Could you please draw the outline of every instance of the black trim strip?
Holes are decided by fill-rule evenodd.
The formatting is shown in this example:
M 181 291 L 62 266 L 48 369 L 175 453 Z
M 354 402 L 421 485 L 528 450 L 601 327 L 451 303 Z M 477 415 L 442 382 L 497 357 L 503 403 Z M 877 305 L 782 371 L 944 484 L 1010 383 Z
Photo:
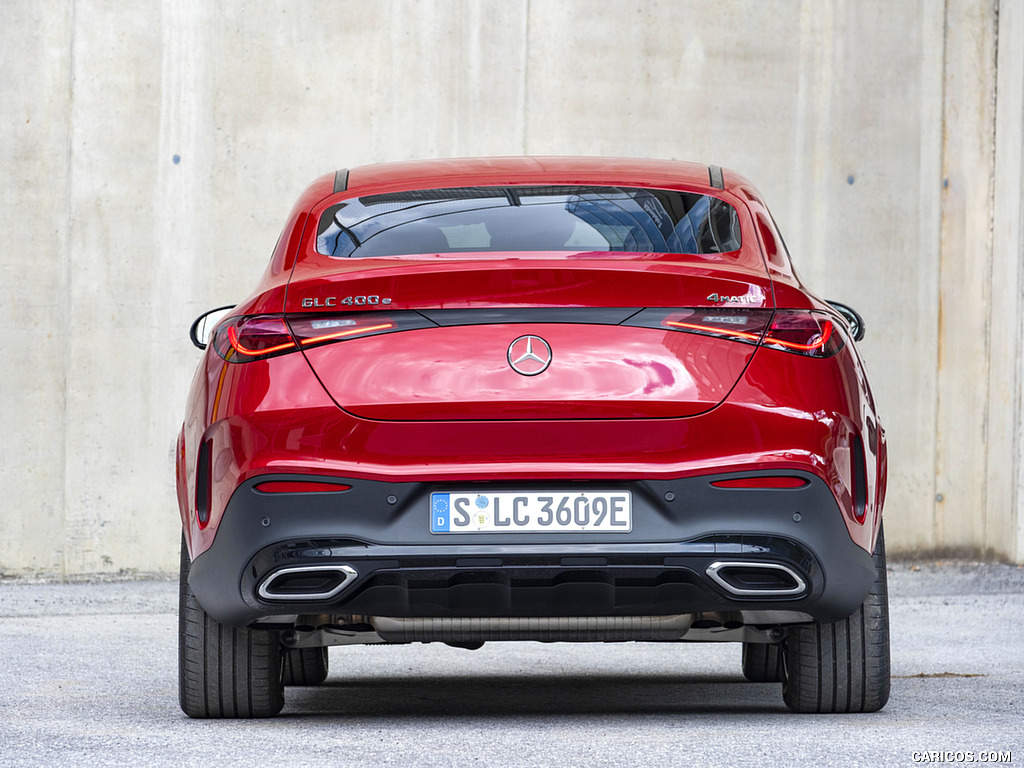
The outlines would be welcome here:
M 718 189 L 724 189 L 724 182 L 723 173 L 721 167 L 714 165 L 709 165 L 709 179 L 712 187 Z
M 336 172 L 333 192 L 336 193 L 347 191 L 349 173 L 348 169 L 340 169 Z
M 571 307 L 543 308 L 452 309 L 444 310 L 418 310 L 419 314 L 440 326 L 453 326 L 522 323 L 572 323 L 602 325 L 619 325 L 638 312 L 641 308 L 587 308 Z

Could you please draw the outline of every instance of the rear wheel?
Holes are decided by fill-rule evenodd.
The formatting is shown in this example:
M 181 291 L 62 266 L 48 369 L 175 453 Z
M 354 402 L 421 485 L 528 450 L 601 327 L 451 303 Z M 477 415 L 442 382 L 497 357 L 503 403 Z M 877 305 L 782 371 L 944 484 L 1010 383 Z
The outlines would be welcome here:
M 757 643 L 745 643 L 742 648 L 742 671 L 747 680 L 753 682 L 781 682 L 784 678 L 784 671 L 781 647 L 777 644 Z
M 222 625 L 206 614 L 188 585 L 189 556 L 183 540 L 181 556 L 179 603 L 179 700 L 181 708 L 190 718 L 245 718 L 268 717 L 278 714 L 283 706 L 283 694 L 280 641 L 277 633 Z
M 284 686 L 315 686 L 323 683 L 327 677 L 329 669 L 327 647 L 301 648 L 287 650 L 282 657 Z
M 841 621 L 826 624 L 818 623 L 790 628 L 784 649 L 785 676 L 783 682 L 783 694 L 786 705 L 794 712 L 828 713 L 871 712 L 880 710 L 888 700 L 890 688 L 890 659 L 885 548 L 883 535 L 880 529 L 874 555 L 875 581 L 865 601 L 853 615 Z

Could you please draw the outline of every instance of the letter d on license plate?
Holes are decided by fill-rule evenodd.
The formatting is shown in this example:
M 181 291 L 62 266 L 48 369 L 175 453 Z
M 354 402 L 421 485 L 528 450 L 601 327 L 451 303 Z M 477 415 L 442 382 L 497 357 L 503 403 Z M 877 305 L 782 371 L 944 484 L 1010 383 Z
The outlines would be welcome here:
M 632 531 L 631 493 L 627 491 L 586 491 L 582 492 L 439 492 L 431 494 L 431 532 L 436 534 L 459 533 L 562 533 L 566 532 L 623 533 Z

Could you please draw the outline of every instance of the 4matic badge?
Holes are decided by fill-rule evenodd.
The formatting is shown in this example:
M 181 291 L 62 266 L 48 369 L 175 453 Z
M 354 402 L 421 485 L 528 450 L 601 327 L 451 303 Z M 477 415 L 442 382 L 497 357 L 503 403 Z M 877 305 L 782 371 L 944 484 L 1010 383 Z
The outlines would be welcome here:
M 761 298 L 757 296 L 748 294 L 744 295 L 736 296 L 720 295 L 718 292 L 707 295 L 706 300 L 713 303 L 740 303 L 761 304 Z

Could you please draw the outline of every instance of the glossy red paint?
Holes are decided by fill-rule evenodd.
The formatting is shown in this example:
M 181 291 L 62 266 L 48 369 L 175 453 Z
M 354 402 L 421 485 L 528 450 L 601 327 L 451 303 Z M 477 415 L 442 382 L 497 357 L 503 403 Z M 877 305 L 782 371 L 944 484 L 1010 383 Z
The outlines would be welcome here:
M 707 336 L 629 327 L 534 323 L 527 330 L 521 325 L 497 325 L 433 328 L 378 336 L 353 343 L 324 346 L 306 351 L 306 357 L 335 402 L 350 413 L 369 419 L 423 421 L 531 419 L 662 418 L 689 416 L 709 410 L 725 398 L 752 357 L 756 347 Z M 535 334 L 548 342 L 552 351 L 551 367 L 542 375 L 528 378 L 511 369 L 506 356 L 510 343 L 525 333 Z
M 303 312 L 336 309 L 343 297 L 359 295 L 391 299 L 390 305 L 376 304 L 378 309 L 521 307 L 590 307 L 707 306 L 706 297 L 713 292 L 751 298 L 747 303 L 725 302 L 721 306 L 773 307 L 772 285 L 762 265 L 738 262 L 713 265 L 703 261 L 639 254 L 627 261 L 584 253 L 532 254 L 475 254 L 456 259 L 454 254 L 443 254 L 367 259 L 356 265 L 317 254 L 307 257 L 316 264 L 296 267 L 284 310 L 289 313 Z
M 837 499 L 852 538 L 865 549 L 871 546 L 881 510 L 876 500 L 863 524 L 854 521 L 849 457 L 851 436 L 868 432 L 865 422 L 847 414 L 864 414 L 871 406 L 858 389 L 844 386 L 842 375 L 830 362 L 760 348 L 727 401 L 698 418 L 669 419 L 448 421 L 381 421 L 359 418 L 336 407 L 300 356 L 285 356 L 243 365 L 218 364 L 207 358 L 205 387 L 215 395 L 192 420 L 192 440 L 212 439 L 215 479 L 211 522 L 202 532 L 187 506 L 182 514 L 200 552 L 210 543 L 231 493 L 242 481 L 261 474 L 284 472 L 358 478 L 385 478 L 394 482 L 445 480 L 453 481 L 691 477 L 725 471 L 810 470 L 827 481 Z M 875 430 L 875 441 L 865 440 L 868 465 L 877 471 L 884 456 L 884 438 Z M 882 499 L 884 477 L 869 473 L 869 498 Z M 194 498 L 194 467 L 186 463 L 187 498 Z M 840 368 L 853 368 L 852 345 L 841 352 Z
M 273 472 L 391 482 L 651 479 L 692 477 L 727 472 L 809 471 L 829 484 L 852 541 L 870 553 L 880 522 L 885 486 L 885 444 L 863 368 L 852 342 L 826 359 L 682 332 L 621 326 L 527 323 L 426 329 L 349 340 L 243 364 L 228 363 L 208 349 L 193 383 L 178 451 L 178 492 L 181 515 L 193 558 L 211 546 L 231 494 L 245 480 Z M 707 166 L 649 161 L 520 158 L 391 164 L 352 170 L 347 191 L 333 194 L 333 173 L 315 181 L 297 202 L 260 286 L 233 314 L 339 313 L 339 301 L 350 294 L 391 299 L 378 310 L 510 307 L 775 307 L 834 313 L 798 281 L 761 197 L 743 178 L 726 170 L 724 190 L 709 187 Z M 348 197 L 396 190 L 520 184 L 608 184 L 693 191 L 720 197 L 740 211 L 741 250 L 712 256 L 569 253 L 424 255 L 341 261 L 315 253 L 315 225 L 324 209 Z M 569 362 L 530 379 L 511 372 L 504 360 L 509 342 L 528 332 L 550 341 L 556 360 Z M 202 527 L 196 518 L 196 460 L 201 442 L 211 443 L 211 515 Z M 868 505 L 862 522 L 854 514 L 851 444 L 857 437 L 864 443 Z M 710 294 L 751 297 L 749 302 L 708 302 Z

